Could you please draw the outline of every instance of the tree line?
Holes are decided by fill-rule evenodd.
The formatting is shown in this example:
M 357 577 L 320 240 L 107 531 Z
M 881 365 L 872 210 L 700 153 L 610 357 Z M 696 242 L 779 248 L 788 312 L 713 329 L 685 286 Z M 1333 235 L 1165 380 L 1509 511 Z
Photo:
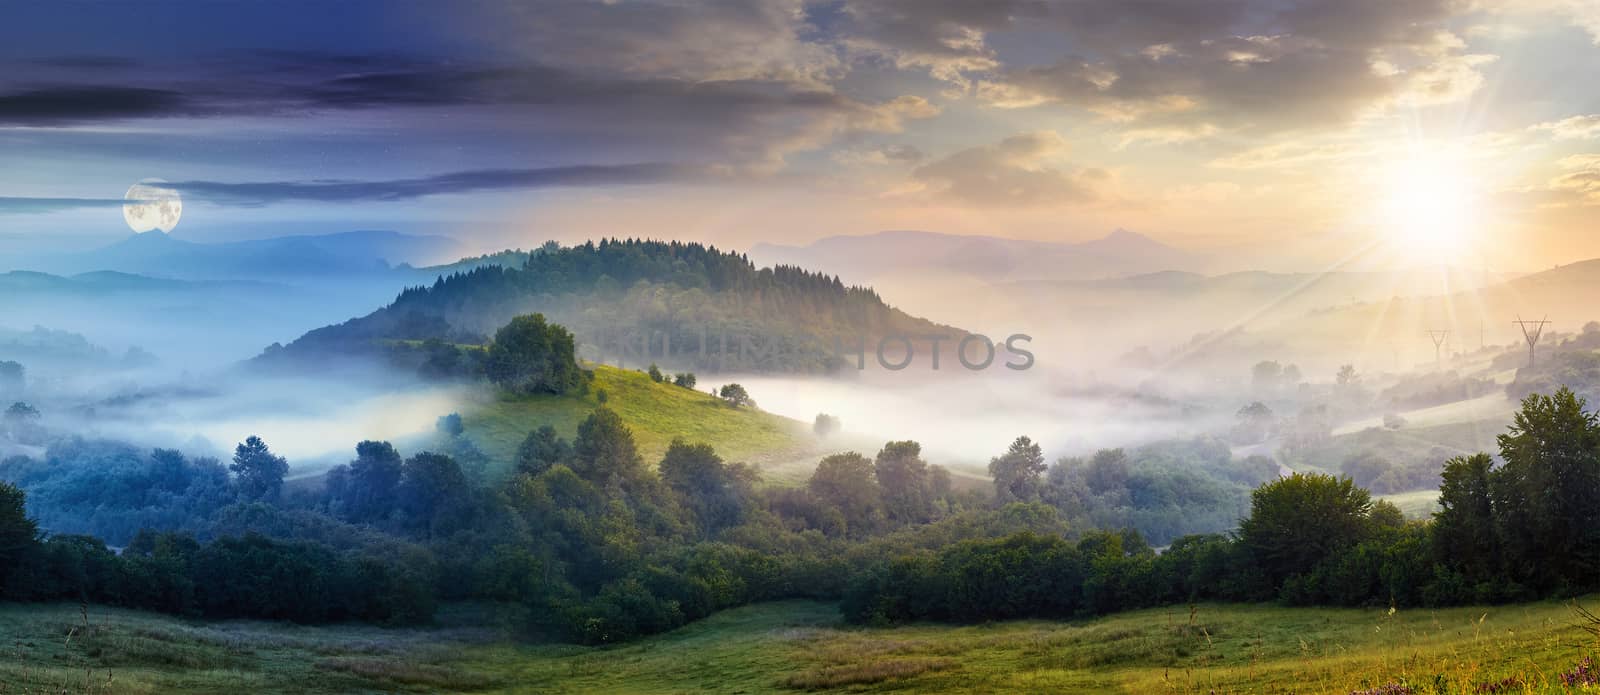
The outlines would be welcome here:
M 479 374 L 490 335 L 512 318 L 534 308 L 581 336 L 582 342 L 615 356 L 624 339 L 641 364 L 657 360 L 685 367 L 813 373 L 844 368 L 834 354 L 836 337 L 847 349 L 861 341 L 870 347 L 881 335 L 959 335 L 958 331 L 909 316 L 889 306 L 871 288 L 846 285 L 836 277 L 789 266 L 757 268 L 746 256 L 702 244 L 631 239 L 604 239 L 568 247 L 548 244 L 529 255 L 520 267 L 485 265 L 440 276 L 432 285 L 407 288 L 388 306 L 369 315 L 311 331 L 286 347 L 272 346 L 260 358 L 266 364 L 313 364 L 332 355 L 380 356 L 429 378 Z M 662 340 L 675 347 L 671 355 L 662 354 Z
M 1600 424 L 1582 399 L 1563 387 L 1552 394 L 1525 397 L 1507 432 L 1497 437 L 1501 463 L 1486 453 L 1451 458 L 1443 464 L 1439 509 L 1428 521 L 1407 521 L 1396 506 L 1377 500 L 1347 477 L 1296 473 L 1254 489 L 1249 510 L 1234 533 L 1183 536 L 1158 553 L 1135 531 L 1094 531 L 1075 540 L 1025 532 L 1001 539 L 977 539 L 890 559 L 854 578 L 842 603 L 845 616 L 855 622 L 918 620 L 974 621 L 1024 617 L 1073 617 L 1196 600 L 1279 601 L 1292 605 L 1438 606 L 1572 596 L 1600 589 L 1600 434 Z M 1027 442 L 1022 440 L 995 464 L 997 491 L 1004 493 L 1038 484 L 1039 460 Z

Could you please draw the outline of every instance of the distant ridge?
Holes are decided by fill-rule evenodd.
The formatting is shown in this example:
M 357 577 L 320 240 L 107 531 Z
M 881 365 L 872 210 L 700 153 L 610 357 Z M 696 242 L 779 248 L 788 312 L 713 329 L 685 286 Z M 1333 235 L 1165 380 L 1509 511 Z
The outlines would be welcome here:
M 198 243 L 177 239 L 160 232 L 137 234 L 96 250 L 40 257 L 17 269 L 65 275 L 107 271 L 182 280 L 255 279 L 383 271 L 402 264 L 419 265 L 455 259 L 459 243 L 447 237 L 402 234 L 390 231 L 356 231 L 319 235 L 295 235 L 256 240 L 215 243 Z
M 1038 279 L 1068 279 L 1093 280 L 1164 271 L 1203 271 L 1208 259 L 1198 254 L 1171 247 L 1147 236 L 1119 228 L 1104 237 L 1088 241 L 1069 243 L 1011 239 L 993 236 L 948 234 L 913 230 L 893 230 L 864 235 L 827 237 L 801 247 L 762 243 L 751 248 L 750 258 L 761 265 L 791 264 L 836 273 L 853 282 L 868 282 L 876 277 L 901 271 L 950 272 L 984 277 L 991 281 L 1022 281 Z

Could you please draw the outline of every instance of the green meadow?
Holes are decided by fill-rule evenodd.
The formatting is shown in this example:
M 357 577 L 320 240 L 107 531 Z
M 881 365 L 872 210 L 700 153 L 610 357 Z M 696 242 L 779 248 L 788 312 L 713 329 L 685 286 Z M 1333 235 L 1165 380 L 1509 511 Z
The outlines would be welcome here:
M 653 382 L 645 373 L 603 365 L 594 366 L 594 378 L 585 394 L 553 396 L 511 396 L 484 391 L 478 400 L 465 404 L 461 413 L 469 437 L 495 461 L 513 461 L 517 448 L 530 431 L 549 424 L 570 440 L 580 424 L 600 403 L 600 393 L 605 393 L 606 406 L 617 412 L 631 430 L 646 463 L 657 463 L 674 437 L 712 444 L 725 460 L 756 465 L 781 482 L 803 478 L 821 457 L 837 449 L 811 435 L 811 425 L 749 407 L 733 408 L 707 391 L 722 384 L 710 379 L 693 389 Z
M 153 614 L 70 604 L 0 606 L 0 693 L 84 692 L 139 693 L 293 692 L 632 693 L 965 692 L 1284 693 L 1347 693 L 1396 683 L 1415 693 L 1566 693 L 1559 676 L 1596 649 L 1595 637 L 1581 629 L 1572 606 L 1557 602 L 1431 610 L 1292 608 L 1264 605 L 1173 606 L 1075 622 L 1020 621 L 965 626 L 915 625 L 877 628 L 845 626 L 833 604 L 791 601 L 733 609 L 672 632 L 620 646 L 598 647 L 546 644 L 518 631 L 516 613 L 493 606 L 453 606 L 441 612 L 438 626 L 416 629 L 340 626 L 314 627 L 243 621 L 195 623 Z

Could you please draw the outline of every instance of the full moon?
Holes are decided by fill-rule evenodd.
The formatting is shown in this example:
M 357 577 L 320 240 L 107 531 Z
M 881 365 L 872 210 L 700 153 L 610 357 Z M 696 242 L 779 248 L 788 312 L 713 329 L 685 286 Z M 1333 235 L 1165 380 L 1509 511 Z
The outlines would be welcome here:
M 135 233 L 143 233 L 158 229 L 164 232 L 171 232 L 179 223 L 182 212 L 182 202 L 178 191 L 159 185 L 166 182 L 159 179 L 147 179 L 132 186 L 126 193 L 123 212 L 126 223 Z

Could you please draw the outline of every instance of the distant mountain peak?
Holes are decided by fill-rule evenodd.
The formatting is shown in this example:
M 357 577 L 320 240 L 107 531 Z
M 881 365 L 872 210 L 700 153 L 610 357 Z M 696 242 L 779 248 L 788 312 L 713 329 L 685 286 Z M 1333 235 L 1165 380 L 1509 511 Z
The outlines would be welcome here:
M 1152 247 L 1171 248 L 1167 245 L 1147 235 L 1118 227 L 1098 241 L 1121 245 L 1139 245 Z

